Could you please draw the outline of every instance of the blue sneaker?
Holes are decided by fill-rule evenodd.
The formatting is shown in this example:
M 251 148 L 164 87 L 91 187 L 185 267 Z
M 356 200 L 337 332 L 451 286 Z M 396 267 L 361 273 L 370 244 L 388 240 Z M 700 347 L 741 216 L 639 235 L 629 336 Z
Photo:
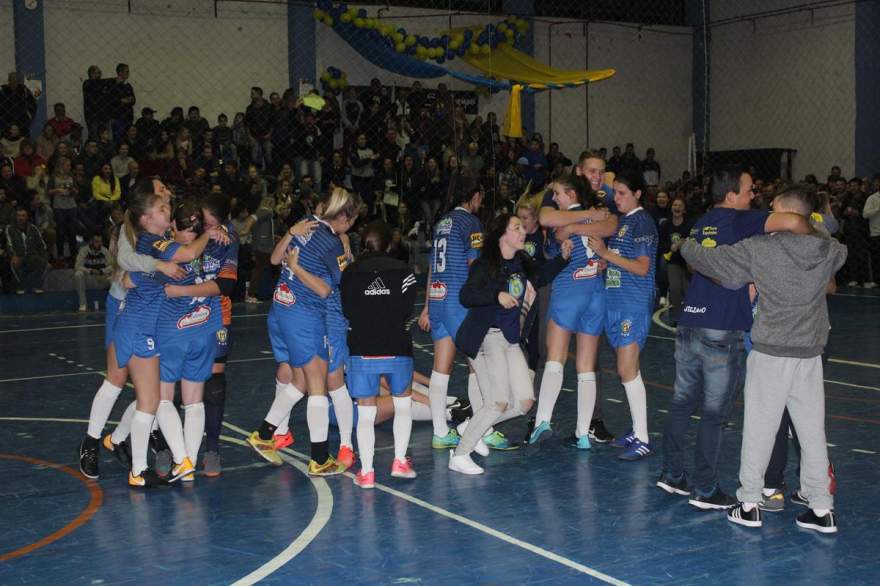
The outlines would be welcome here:
M 567 444 L 580 450 L 591 450 L 591 445 L 590 440 L 588 435 L 580 436 L 575 435 L 577 434 L 573 434 L 566 439 L 566 444 Z
M 449 429 L 448 433 L 444 436 L 433 435 L 432 440 L 432 448 L 437 449 L 448 449 L 457 446 L 460 441 L 460 437 L 458 433 L 455 429 Z
M 550 422 L 543 421 L 535 427 L 530 436 L 528 442 L 530 446 L 540 442 L 553 434 Z
M 519 448 L 519 446 L 510 442 L 506 436 L 501 432 L 496 430 L 492 433 L 482 438 L 484 442 L 491 450 L 506 451 L 515 450 Z
M 612 446 L 618 448 L 628 448 L 630 445 L 636 438 L 635 434 L 633 429 L 630 429 L 625 436 L 620 438 L 614 439 L 611 443 Z
M 624 452 L 617 457 L 622 460 L 633 461 L 639 460 L 651 454 L 652 453 L 650 444 L 644 443 L 635 437 L 633 440 Z

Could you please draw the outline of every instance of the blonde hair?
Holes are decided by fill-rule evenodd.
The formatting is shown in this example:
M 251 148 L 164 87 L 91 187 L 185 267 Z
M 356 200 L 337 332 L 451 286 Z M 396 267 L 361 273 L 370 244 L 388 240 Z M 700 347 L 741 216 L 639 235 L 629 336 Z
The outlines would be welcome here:
M 522 208 L 528 209 L 530 211 L 537 217 L 539 213 L 540 206 L 543 199 L 543 194 L 539 193 L 538 194 L 530 195 L 526 194 L 521 196 L 517 202 L 516 201 L 515 212 Z
M 324 210 L 321 216 L 322 220 L 333 220 L 343 215 L 349 219 L 355 218 L 358 214 L 360 202 L 357 196 L 340 187 L 336 187 L 324 201 Z

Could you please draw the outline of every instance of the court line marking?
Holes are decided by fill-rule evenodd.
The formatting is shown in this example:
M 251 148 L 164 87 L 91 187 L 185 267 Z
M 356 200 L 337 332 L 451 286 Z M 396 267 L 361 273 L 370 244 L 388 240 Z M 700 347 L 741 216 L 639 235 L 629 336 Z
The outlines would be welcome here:
M 91 519 L 102 505 L 103 501 L 103 491 L 95 482 L 87 479 L 67 466 L 43 460 L 21 455 L 5 453 L 0 453 L 0 459 L 18 461 L 53 469 L 72 476 L 84 484 L 89 491 L 90 499 L 87 505 L 74 520 L 58 530 L 30 544 L 0 555 L 0 562 L 4 562 L 21 557 L 61 539 L 68 535 Z
M 588 566 L 579 563 L 527 542 L 523 541 L 463 516 L 452 512 L 377 482 L 375 488 L 447 518 L 470 527 L 495 538 L 595 578 L 604 582 L 618 586 L 629 586 L 628 583 L 603 573 Z M 308 461 L 308 456 L 289 448 L 283 448 L 282 452 L 301 460 Z M 250 435 L 247 431 L 224 420 L 223 426 L 246 436 Z M 292 458 L 282 455 L 283 460 L 295 465 L 304 466 Z M 354 478 L 353 473 L 347 472 L 343 475 L 349 478 Z

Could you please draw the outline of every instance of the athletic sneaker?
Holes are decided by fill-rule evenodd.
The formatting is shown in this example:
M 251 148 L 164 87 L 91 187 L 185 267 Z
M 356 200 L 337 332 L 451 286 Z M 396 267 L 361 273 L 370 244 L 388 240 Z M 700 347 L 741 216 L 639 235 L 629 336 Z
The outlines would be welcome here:
M 86 440 L 84 437 L 79 448 L 79 467 L 80 471 L 87 479 L 99 479 L 98 458 L 98 449 L 97 444 L 93 447 L 86 446 Z
M 128 477 L 128 483 L 131 488 L 161 488 L 170 486 L 168 482 L 157 475 L 154 471 L 148 469 L 135 476 L 130 470 Z
M 127 470 L 131 468 L 131 456 L 128 445 L 126 441 L 121 442 L 118 445 L 113 443 L 111 434 L 108 434 L 103 437 L 102 443 L 103 447 L 112 453 L 118 462 L 124 466 Z
M 574 447 L 581 450 L 590 450 L 591 446 L 590 439 L 588 435 L 582 436 L 577 436 L 576 434 L 572 434 L 572 435 L 566 438 L 565 443 L 570 446 Z
M 686 474 L 682 473 L 678 479 L 663 471 L 655 485 L 670 494 L 674 494 L 684 496 L 688 496 L 691 494 L 691 490 L 688 484 Z
M 642 459 L 652 453 L 651 447 L 650 443 L 644 443 L 635 437 L 625 451 L 617 457 L 621 460 L 630 461 L 634 461 Z
M 635 433 L 633 429 L 630 429 L 625 436 L 621 438 L 615 439 L 610 442 L 613 447 L 620 448 L 628 448 L 632 442 L 636 439 Z
M 450 428 L 447 434 L 441 437 L 435 434 L 432 438 L 432 448 L 437 449 L 446 449 L 457 446 L 461 440 L 457 430 Z
M 260 438 L 258 431 L 254 431 L 246 440 L 249 445 L 263 458 L 275 466 L 281 466 L 283 462 L 280 456 L 275 449 L 273 440 L 264 440 Z
M 784 491 L 781 489 L 773 489 L 773 494 L 767 495 L 762 493 L 762 500 L 759 504 L 760 510 L 767 512 L 780 512 L 784 510 L 785 500 Z
M 163 436 L 160 430 L 156 429 L 156 430 L 151 431 L 149 439 L 149 446 L 154 455 L 164 450 L 168 450 L 168 445 Z
M 193 482 L 195 475 L 195 468 L 189 458 L 185 457 L 182 462 L 174 466 L 170 473 L 171 476 L 168 481 L 170 483 L 176 482 L 178 479 L 186 482 Z
M 354 484 L 359 487 L 365 489 L 371 489 L 375 487 L 375 470 L 365 473 L 361 470 L 356 474 L 354 480 Z
M 458 400 L 448 407 L 449 419 L 450 420 L 457 425 L 473 416 L 473 410 L 470 401 L 467 399 L 463 398 Z
M 346 468 L 335 460 L 332 456 L 328 456 L 327 460 L 322 465 L 313 460 L 309 460 L 308 472 L 310 476 L 328 476 L 337 475 L 345 472 Z
M 392 477 L 411 479 L 418 477 L 412 465 L 411 459 L 408 457 L 402 460 L 395 458 L 392 464 L 391 473 Z
M 217 477 L 221 475 L 221 460 L 219 452 L 209 451 L 204 454 L 202 462 L 202 467 L 204 475 L 211 478 Z
M 809 502 L 799 490 L 792 493 L 789 497 L 790 501 L 795 504 L 806 507 L 809 507 Z
M 730 522 L 747 527 L 756 528 L 762 527 L 762 517 L 760 508 L 756 506 L 748 512 L 743 507 L 743 503 L 739 503 L 727 510 L 727 517 Z
M 534 427 L 529 437 L 528 444 L 533 445 L 542 442 L 551 437 L 552 437 L 553 433 L 550 422 L 542 421 L 541 423 Z
M 343 466 L 347 470 L 351 468 L 354 464 L 356 460 L 356 457 L 351 447 L 344 445 L 340 447 L 338 454 L 336 458 L 337 463 Z
M 726 510 L 736 505 L 738 501 L 725 493 L 720 487 L 716 487 L 714 491 L 710 494 L 705 496 L 695 493 L 688 501 L 690 505 L 703 510 Z
M 515 450 L 520 447 L 510 441 L 502 432 L 495 430 L 491 434 L 485 435 L 482 439 L 486 446 L 492 450 L 507 451 Z
M 832 511 L 821 517 L 815 514 L 812 509 L 809 509 L 797 516 L 796 521 L 797 526 L 805 529 L 809 529 L 817 531 L 821 533 L 828 534 L 837 533 L 838 529 L 834 512 Z
M 607 430 L 602 419 L 592 419 L 588 435 L 590 440 L 596 443 L 603 444 L 613 441 L 616 437 Z
M 168 475 L 174 464 L 172 455 L 170 449 L 165 448 L 157 451 L 155 455 L 154 466 L 155 471 L 159 476 L 164 477 Z
M 275 450 L 280 450 L 293 444 L 294 442 L 294 438 L 292 433 L 289 429 L 286 434 L 280 435 L 277 434 L 273 436 Z
M 478 475 L 484 473 L 484 469 L 472 461 L 470 455 L 456 456 L 454 450 L 450 450 L 450 458 L 448 466 L 449 469 L 466 475 Z

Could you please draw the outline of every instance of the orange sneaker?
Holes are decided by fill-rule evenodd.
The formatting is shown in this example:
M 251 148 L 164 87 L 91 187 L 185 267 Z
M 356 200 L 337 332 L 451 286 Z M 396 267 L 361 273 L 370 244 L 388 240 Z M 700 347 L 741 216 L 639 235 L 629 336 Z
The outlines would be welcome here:
M 354 479 L 354 483 L 361 488 L 366 489 L 371 489 L 375 487 L 375 470 L 365 473 L 359 470 Z
M 340 449 L 336 458 L 336 462 L 344 466 L 346 470 L 352 467 L 356 461 L 356 457 L 351 447 L 344 445 L 340 447 Z
M 395 458 L 392 465 L 391 472 L 392 477 L 411 479 L 416 478 L 417 474 L 413 468 L 410 458 L 400 459 Z
M 293 444 L 295 440 L 292 433 L 289 429 L 286 434 L 280 435 L 277 434 L 273 436 L 274 446 L 275 444 L 275 451 L 280 450 Z

